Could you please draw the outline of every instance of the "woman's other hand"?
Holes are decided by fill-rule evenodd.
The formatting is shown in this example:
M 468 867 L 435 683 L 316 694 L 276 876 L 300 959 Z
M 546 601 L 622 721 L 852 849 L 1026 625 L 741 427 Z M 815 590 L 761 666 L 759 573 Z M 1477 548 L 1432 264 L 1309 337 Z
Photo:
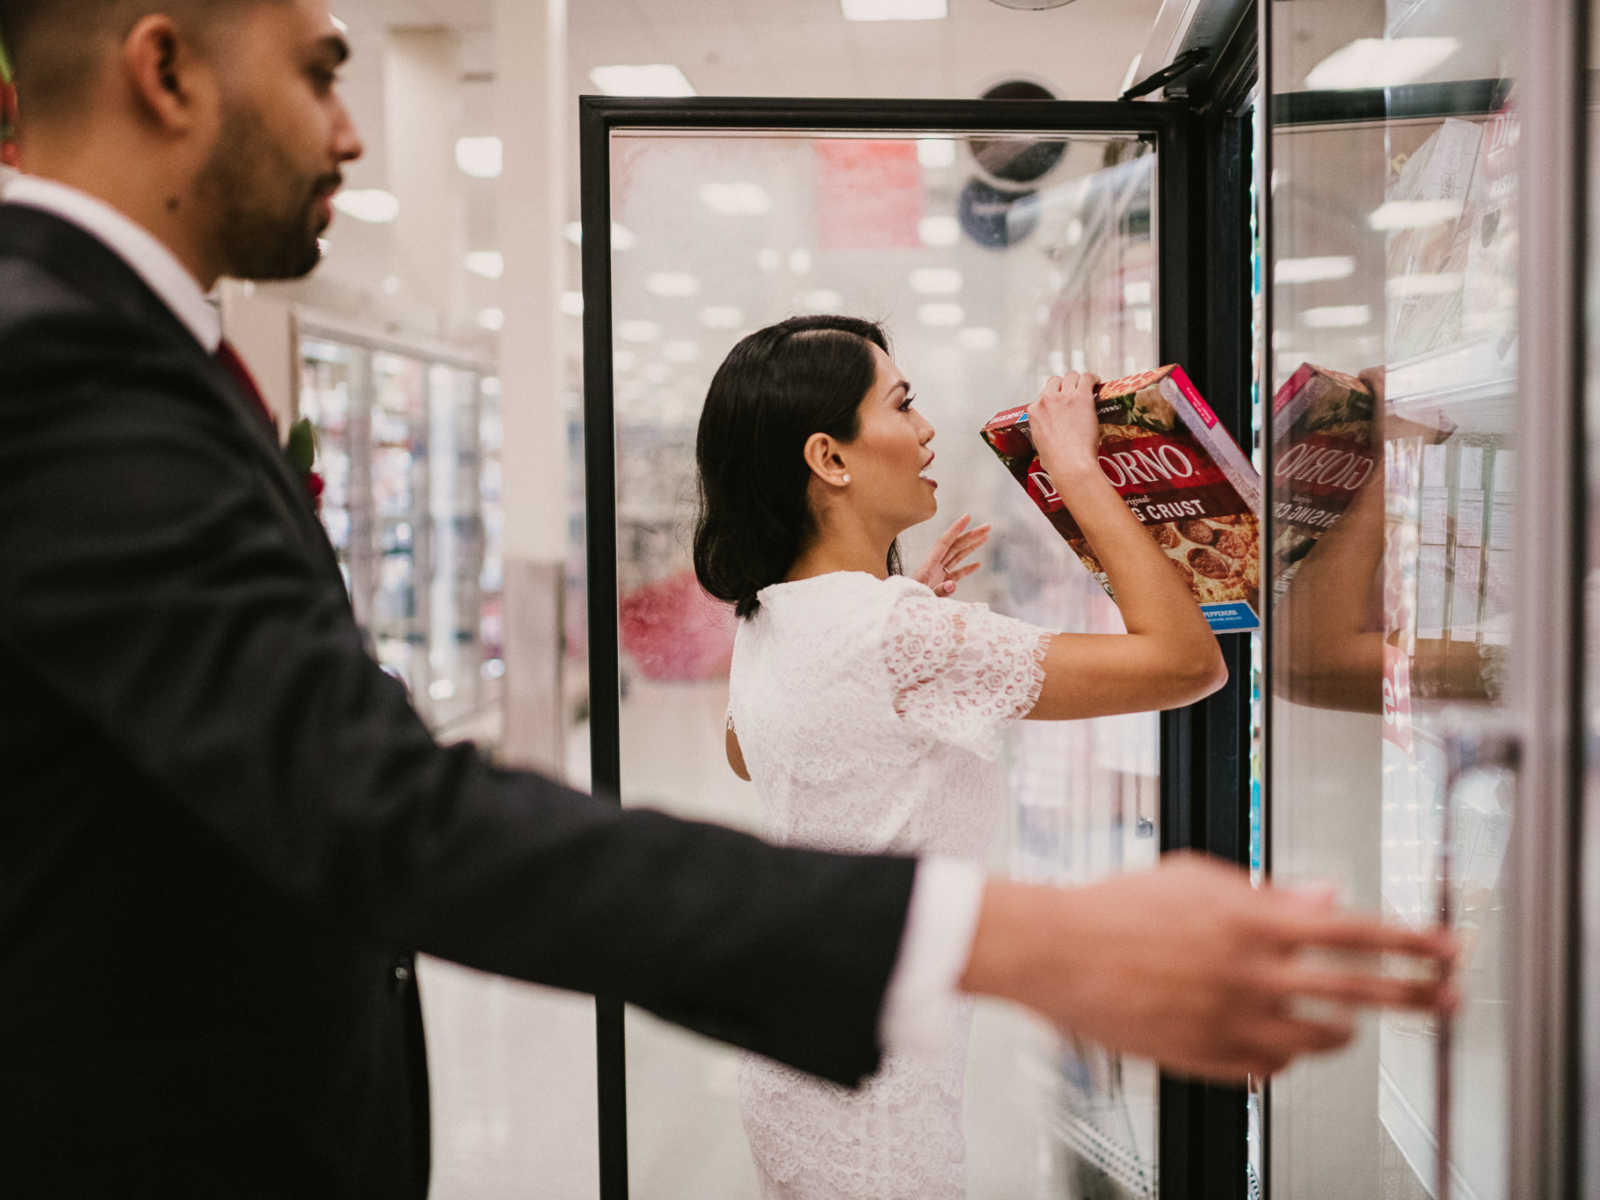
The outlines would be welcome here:
M 981 564 L 975 561 L 962 566 L 963 560 L 986 542 L 992 526 L 988 523 L 969 529 L 970 514 L 963 514 L 939 538 L 923 563 L 910 576 L 929 587 L 937 596 L 946 597 L 955 593 L 957 582 L 978 569 Z
M 1054 376 L 1047 380 L 1038 398 L 1029 409 L 1029 426 L 1034 446 L 1043 467 L 1052 477 L 1064 477 L 1081 469 L 1097 469 L 1096 452 L 1100 438 L 1100 427 L 1096 412 L 1095 390 L 1100 381 L 1093 374 L 1072 372 L 1064 376 Z

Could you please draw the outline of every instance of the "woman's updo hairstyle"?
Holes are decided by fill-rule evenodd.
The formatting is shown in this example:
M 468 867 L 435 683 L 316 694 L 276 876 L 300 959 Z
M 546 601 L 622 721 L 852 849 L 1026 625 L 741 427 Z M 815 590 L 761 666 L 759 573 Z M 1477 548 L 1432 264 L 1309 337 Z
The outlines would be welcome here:
M 696 449 L 700 497 L 692 549 L 696 574 L 706 592 L 733 605 L 738 616 L 749 617 L 759 609 L 758 590 L 783 580 L 816 529 L 807 494 L 811 473 L 804 459 L 805 442 L 818 432 L 848 444 L 859 433 L 859 407 L 876 379 L 873 345 L 888 352 L 887 336 L 877 323 L 844 316 L 810 315 L 791 318 L 752 333 L 734 346 L 713 377 L 699 423 Z M 891 546 L 887 569 L 899 573 L 898 547 Z

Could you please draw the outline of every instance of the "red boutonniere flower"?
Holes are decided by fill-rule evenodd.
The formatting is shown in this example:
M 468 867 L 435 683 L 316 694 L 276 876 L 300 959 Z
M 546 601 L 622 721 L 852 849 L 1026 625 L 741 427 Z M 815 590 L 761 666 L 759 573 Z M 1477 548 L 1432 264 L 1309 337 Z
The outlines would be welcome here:
M 16 89 L 12 79 L 10 64 L 6 57 L 4 45 L 0 45 L 0 164 L 14 168 L 20 166 L 20 153 L 16 142 L 19 108 Z
M 301 479 L 314 510 L 320 515 L 322 494 L 326 485 L 321 475 L 313 469 L 316 450 L 314 429 L 309 418 L 301 418 L 290 427 L 285 449 L 286 454 L 292 466 Z

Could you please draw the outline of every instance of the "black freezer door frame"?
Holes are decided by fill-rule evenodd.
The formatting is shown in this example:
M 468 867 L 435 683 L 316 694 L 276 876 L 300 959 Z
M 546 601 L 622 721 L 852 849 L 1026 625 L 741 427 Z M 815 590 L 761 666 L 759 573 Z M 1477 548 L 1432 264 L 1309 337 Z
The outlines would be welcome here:
M 1242 442 L 1249 444 L 1249 397 L 1213 397 L 1210 384 L 1208 294 L 1208 215 L 1245 207 L 1244 196 L 1207 194 L 1215 179 L 1205 166 L 1207 127 L 1189 107 L 1163 102 L 1118 102 L 733 98 L 650 99 L 585 96 L 580 98 L 580 178 L 581 204 L 591 766 L 594 792 L 616 800 L 621 796 L 611 261 L 611 140 L 617 131 L 938 134 L 957 136 L 1003 132 L 1051 134 L 1126 133 L 1148 135 L 1157 146 L 1159 360 L 1181 362 Z M 1225 690 L 1195 709 L 1162 714 L 1162 852 L 1182 848 L 1214 849 L 1235 862 L 1249 850 L 1230 837 L 1211 848 L 1206 828 L 1238 828 L 1247 818 L 1248 757 L 1222 755 L 1231 768 L 1222 772 L 1193 746 L 1197 709 L 1230 714 L 1229 728 L 1247 708 L 1249 681 L 1236 670 Z M 1217 1106 L 1199 1085 L 1163 1076 L 1160 1109 L 1163 1194 L 1177 1196 L 1223 1194 L 1244 1184 L 1241 1098 L 1237 1147 L 1222 1147 L 1194 1119 Z M 601 1200 L 626 1200 L 628 1189 L 623 1006 L 616 997 L 596 997 L 600 1188 Z M 1204 1181 L 1191 1178 L 1196 1148 L 1209 1145 Z M 1249 295 L 1231 302 L 1245 312 Z

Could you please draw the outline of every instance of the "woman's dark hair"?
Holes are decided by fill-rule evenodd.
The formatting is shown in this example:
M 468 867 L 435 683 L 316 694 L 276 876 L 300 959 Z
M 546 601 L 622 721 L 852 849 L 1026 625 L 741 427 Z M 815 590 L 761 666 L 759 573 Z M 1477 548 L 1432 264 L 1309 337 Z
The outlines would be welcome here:
M 738 617 L 749 617 L 759 609 L 758 590 L 782 580 L 817 529 L 807 496 L 811 473 L 802 453 L 807 439 L 820 432 L 847 444 L 859 434 L 859 407 L 875 380 L 874 345 L 888 352 L 887 337 L 879 324 L 846 316 L 810 315 L 791 318 L 749 334 L 732 348 L 712 380 L 699 423 L 696 450 L 700 496 L 692 550 L 696 574 L 707 593 L 734 604 Z M 898 544 L 890 547 L 886 566 L 891 575 L 900 573 Z

